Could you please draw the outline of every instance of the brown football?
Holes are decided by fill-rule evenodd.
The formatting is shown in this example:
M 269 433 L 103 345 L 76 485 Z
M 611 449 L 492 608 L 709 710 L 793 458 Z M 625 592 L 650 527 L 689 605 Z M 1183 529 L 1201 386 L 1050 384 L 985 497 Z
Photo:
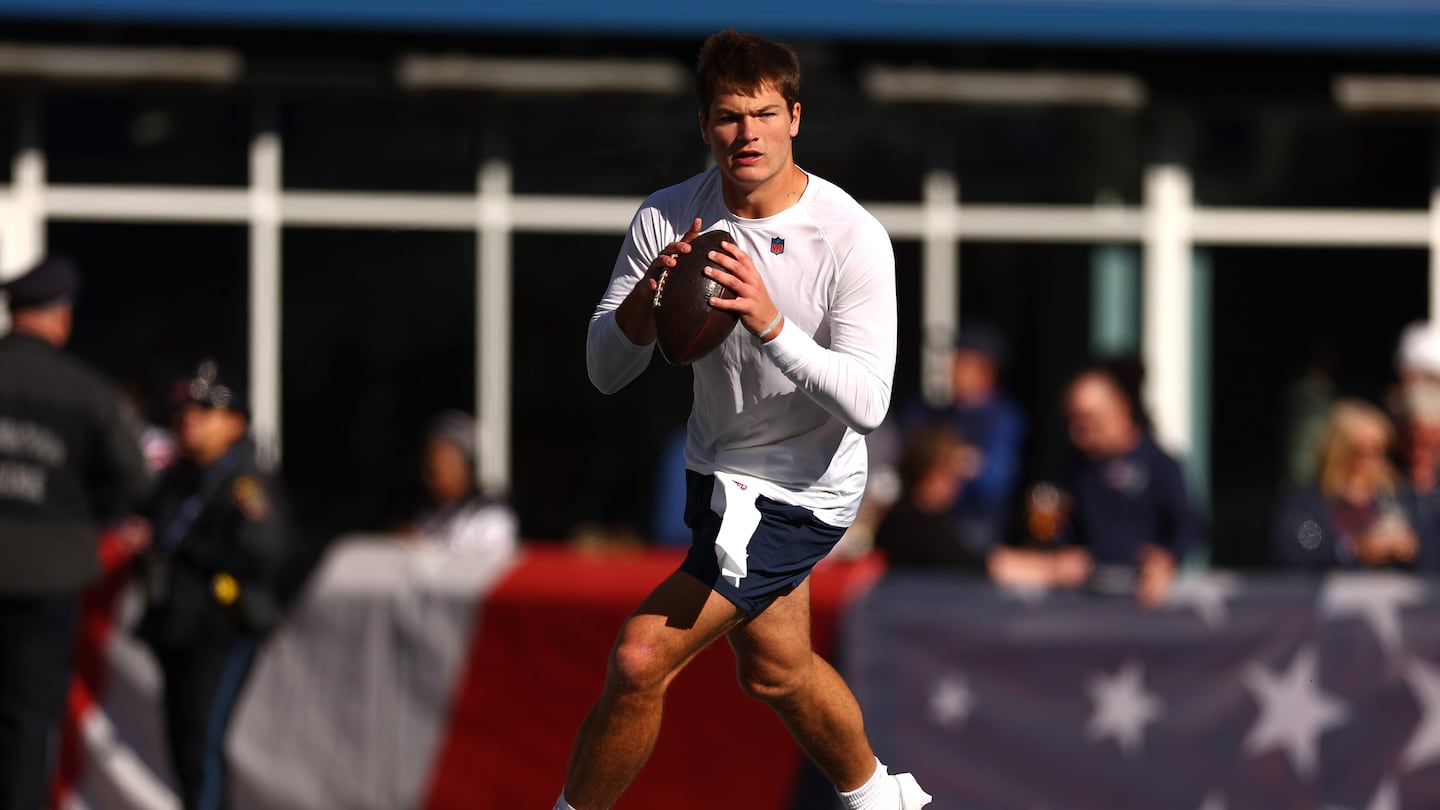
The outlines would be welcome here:
M 722 229 L 702 233 L 690 242 L 691 252 L 676 255 L 677 266 L 662 271 L 657 280 L 658 288 L 653 298 L 652 307 L 658 345 L 664 358 L 673 365 L 689 365 L 717 348 L 728 336 L 739 320 L 735 314 L 711 308 L 709 298 L 735 298 L 734 292 L 704 275 L 703 270 L 710 262 L 706 255 L 711 251 L 720 251 L 721 241 L 732 241 L 731 235 Z

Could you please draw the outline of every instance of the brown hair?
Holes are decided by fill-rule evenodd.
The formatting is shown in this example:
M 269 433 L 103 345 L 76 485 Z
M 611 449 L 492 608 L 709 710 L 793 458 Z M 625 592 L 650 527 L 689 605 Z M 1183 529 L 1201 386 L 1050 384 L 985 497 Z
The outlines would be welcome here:
M 700 49 L 695 84 L 696 97 L 702 114 L 708 114 L 715 96 L 724 94 L 755 95 L 768 85 L 780 93 L 791 111 L 799 99 L 800 67 L 798 57 L 789 45 L 768 40 L 754 34 L 744 34 L 730 29 L 712 35 Z
M 1319 488 L 1328 497 L 1339 497 L 1343 492 L 1349 467 L 1358 452 L 1358 434 L 1368 428 L 1374 428 L 1381 434 L 1387 451 L 1394 443 L 1394 431 L 1387 417 L 1376 407 L 1360 400 L 1346 399 L 1335 403 L 1319 444 L 1318 465 Z M 1383 461 L 1374 484 L 1377 494 L 1393 495 L 1396 489 L 1398 475 L 1388 461 Z
M 896 468 L 905 492 L 912 491 L 926 476 L 952 463 L 955 455 L 966 447 L 957 432 L 944 424 L 929 424 L 915 431 L 906 441 Z

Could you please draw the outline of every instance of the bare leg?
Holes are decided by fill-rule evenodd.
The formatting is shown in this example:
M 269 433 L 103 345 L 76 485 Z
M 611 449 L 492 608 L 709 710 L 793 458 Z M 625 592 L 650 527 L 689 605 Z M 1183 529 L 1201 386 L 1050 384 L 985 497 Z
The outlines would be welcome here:
M 865 734 L 862 713 L 851 691 L 836 671 L 811 649 L 809 579 L 797 589 L 774 603 L 759 616 L 729 632 L 728 639 L 735 652 L 742 688 L 775 710 L 803 750 L 840 791 L 851 791 L 863 785 L 875 771 L 875 758 Z
M 665 692 L 675 676 L 702 650 L 741 621 L 745 615 L 703 583 L 679 571 L 660 585 L 625 623 L 612 650 L 604 690 L 579 730 L 566 778 L 566 798 L 576 810 L 610 810 L 642 768 L 658 739 Z

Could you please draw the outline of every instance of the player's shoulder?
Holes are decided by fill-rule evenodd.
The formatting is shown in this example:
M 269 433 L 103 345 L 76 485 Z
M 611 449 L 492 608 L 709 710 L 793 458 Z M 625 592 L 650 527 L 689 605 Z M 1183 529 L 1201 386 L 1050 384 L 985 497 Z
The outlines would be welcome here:
M 865 237 L 884 236 L 888 239 L 888 234 L 877 218 L 866 209 L 850 194 L 838 185 L 815 174 L 808 173 L 813 189 L 808 195 L 807 214 L 828 233 L 854 232 Z
M 650 212 L 666 218 L 681 217 L 688 215 L 695 211 L 701 202 L 707 195 L 717 192 L 719 187 L 719 173 L 717 168 L 712 167 L 680 182 L 655 191 L 644 200 L 640 209 L 642 213 Z

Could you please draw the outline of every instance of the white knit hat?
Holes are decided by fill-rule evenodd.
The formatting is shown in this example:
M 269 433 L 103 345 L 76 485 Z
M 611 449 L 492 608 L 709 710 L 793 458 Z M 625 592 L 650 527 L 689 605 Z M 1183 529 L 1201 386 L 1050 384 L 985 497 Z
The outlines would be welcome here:
M 1440 328 L 1429 322 L 1415 322 L 1405 328 L 1400 338 L 1396 360 L 1397 370 L 1401 372 L 1419 372 L 1440 376 Z

